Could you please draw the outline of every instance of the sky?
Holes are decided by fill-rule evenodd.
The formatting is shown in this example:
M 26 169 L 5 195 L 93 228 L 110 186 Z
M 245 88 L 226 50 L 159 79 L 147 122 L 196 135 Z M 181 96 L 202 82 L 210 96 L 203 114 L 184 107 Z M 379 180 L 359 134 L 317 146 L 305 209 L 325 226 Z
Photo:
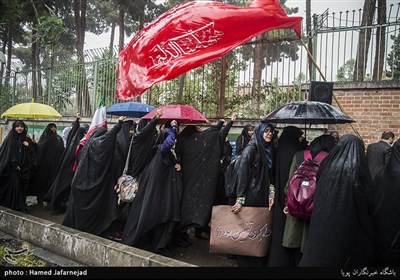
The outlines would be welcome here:
M 365 0 L 311 0 L 311 14 L 322 14 L 329 7 L 329 13 L 337 13 L 355 10 L 362 9 Z M 92 33 L 86 33 L 85 44 L 84 49 L 90 49 L 104 47 L 108 47 L 108 44 L 110 35 L 107 33 L 100 35 L 95 35 Z M 299 8 L 299 13 L 295 16 L 302 16 L 305 20 L 305 0 L 287 0 L 285 5 L 292 8 L 297 7 Z M 400 1 L 400 0 L 387 0 L 388 8 L 390 4 L 397 5 Z M 129 43 L 134 35 L 130 37 L 125 39 L 125 44 Z M 116 31 L 116 35 L 115 42 L 118 42 L 118 31 Z M 158 0 L 155 2 L 163 2 L 163 0 Z

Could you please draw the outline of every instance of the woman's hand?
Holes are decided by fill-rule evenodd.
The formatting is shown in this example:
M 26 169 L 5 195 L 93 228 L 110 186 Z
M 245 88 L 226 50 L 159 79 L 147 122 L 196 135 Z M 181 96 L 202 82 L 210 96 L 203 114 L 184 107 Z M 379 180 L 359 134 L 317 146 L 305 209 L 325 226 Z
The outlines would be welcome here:
M 234 112 L 231 117 L 231 121 L 235 121 L 237 116 L 237 114 L 238 113 Z
M 238 203 L 234 203 L 236 204 L 231 207 L 231 211 L 235 214 L 239 213 L 241 211 L 242 205 L 243 204 Z
M 285 207 L 283 208 L 283 212 L 286 216 L 289 212 L 288 209 L 288 207 L 286 204 Z
M 163 113 L 163 109 L 157 109 L 155 116 L 157 119 L 160 119 Z
M 274 198 L 269 198 L 269 210 L 270 212 L 274 204 Z

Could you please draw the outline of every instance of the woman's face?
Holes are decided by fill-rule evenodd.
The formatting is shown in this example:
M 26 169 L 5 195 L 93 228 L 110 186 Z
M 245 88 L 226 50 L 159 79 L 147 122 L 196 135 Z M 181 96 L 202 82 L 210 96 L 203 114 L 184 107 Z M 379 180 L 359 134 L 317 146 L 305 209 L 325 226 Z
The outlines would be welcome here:
M 22 124 L 17 124 L 15 127 L 15 131 L 19 134 L 23 132 L 25 129 L 24 125 Z
M 254 133 L 254 128 L 253 127 L 249 127 L 247 131 L 248 135 L 251 137 Z
M 273 138 L 273 129 L 269 126 L 267 126 L 264 130 L 263 135 L 263 139 L 267 142 L 271 142 Z

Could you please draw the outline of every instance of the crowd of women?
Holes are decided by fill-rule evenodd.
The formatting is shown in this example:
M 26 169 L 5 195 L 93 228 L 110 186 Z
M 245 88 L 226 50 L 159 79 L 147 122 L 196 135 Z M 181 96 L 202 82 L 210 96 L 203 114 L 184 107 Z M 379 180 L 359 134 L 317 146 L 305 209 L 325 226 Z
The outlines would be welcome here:
M 261 121 L 257 126 L 247 125 L 237 139 L 235 168 L 228 178 L 224 172 L 232 160 L 232 149 L 227 138 L 229 131 L 235 120 L 235 115 L 226 124 L 223 120 L 203 130 L 194 125 L 186 125 L 182 131 L 177 120 L 160 121 L 163 111 L 158 109 L 155 117 L 148 122 L 141 120 L 138 124 L 121 116 L 111 129 L 97 128 L 81 148 L 77 148 L 88 129 L 87 125 L 80 124 L 79 115 L 73 124 L 64 147 L 63 139 L 57 134 L 57 126 L 51 122 L 45 129 L 37 144 L 27 136 L 27 127 L 23 121 L 16 120 L 0 148 L 0 205 L 19 211 L 27 211 L 26 196 L 36 195 L 38 203 L 46 202 L 52 211 L 65 211 L 63 225 L 168 256 L 173 256 L 175 246 L 189 246 L 193 243 L 188 234 L 189 229 L 196 229 L 196 236 L 207 238 L 201 234 L 208 231 L 213 205 L 230 204 L 233 215 L 239 213 L 244 206 L 260 206 L 273 211 L 272 238 L 267 257 L 236 256 L 239 266 L 326 266 L 334 267 L 399 265 L 400 261 L 400 203 L 400 140 L 394 142 L 389 161 L 384 171 L 372 180 L 369 169 L 363 141 L 350 133 L 337 139 L 327 133 L 316 137 L 308 144 L 299 128 L 292 126 L 285 126 L 279 136 L 275 126 Z M 313 211 L 310 221 L 292 217 L 286 210 L 286 194 L 288 180 L 300 164 L 304 149 L 309 149 L 313 159 L 322 151 L 328 153 L 318 169 Z M 126 165 L 128 174 L 139 180 L 139 188 L 133 203 L 119 202 L 114 187 Z M 228 180 L 234 195 L 227 198 L 225 188 Z M 157 131 L 157 123 L 162 125 Z

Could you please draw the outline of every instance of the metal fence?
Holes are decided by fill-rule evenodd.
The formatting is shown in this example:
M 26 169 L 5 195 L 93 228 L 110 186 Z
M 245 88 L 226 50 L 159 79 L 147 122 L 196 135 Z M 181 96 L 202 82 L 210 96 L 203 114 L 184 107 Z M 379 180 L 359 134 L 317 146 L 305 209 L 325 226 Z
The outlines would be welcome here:
M 397 63 L 396 44 L 395 40 L 399 35 L 399 14 L 400 2 L 396 5 L 390 5 L 387 10 L 387 17 L 384 24 L 377 24 L 377 18 L 371 26 L 361 26 L 362 11 L 345 11 L 338 14 L 327 11 L 320 15 L 313 15 L 311 34 L 307 34 L 303 31 L 303 42 L 290 33 L 286 33 L 284 40 L 281 33 L 271 32 L 262 38 L 259 37 L 237 48 L 224 57 L 193 70 L 173 80 L 158 83 L 136 100 L 156 106 L 171 103 L 185 103 L 196 107 L 209 118 L 222 117 L 238 110 L 240 118 L 260 118 L 285 102 L 307 99 L 307 88 L 311 81 L 353 81 L 356 58 L 359 47 L 358 41 L 361 31 L 368 29 L 371 33 L 365 70 L 365 80 L 372 79 L 376 51 L 382 39 L 380 32 L 385 31 L 385 38 L 382 75 L 376 80 L 395 79 L 394 71 Z M 106 48 L 85 51 L 85 64 L 58 65 L 50 68 L 37 70 L 40 74 L 40 82 L 37 91 L 37 100 L 53 106 L 64 116 L 73 116 L 78 110 L 84 116 L 91 116 L 100 99 L 105 97 L 107 106 L 119 101 L 115 99 L 115 93 L 117 76 L 116 67 L 118 52 L 115 47 L 110 57 L 106 55 L 110 51 Z M 10 106 L 18 103 L 31 101 L 33 94 L 32 71 L 19 71 L 15 65 L 10 76 L 1 78 L 0 89 L 1 104 L 0 113 L 4 112 Z M 264 63 L 259 82 L 255 86 L 254 71 L 254 57 L 251 52 L 262 43 L 262 55 Z M 304 42 L 310 42 L 314 45 L 311 50 Z M 307 51 L 312 53 L 313 60 L 309 59 Z M 81 101 L 82 93 L 86 94 Z

